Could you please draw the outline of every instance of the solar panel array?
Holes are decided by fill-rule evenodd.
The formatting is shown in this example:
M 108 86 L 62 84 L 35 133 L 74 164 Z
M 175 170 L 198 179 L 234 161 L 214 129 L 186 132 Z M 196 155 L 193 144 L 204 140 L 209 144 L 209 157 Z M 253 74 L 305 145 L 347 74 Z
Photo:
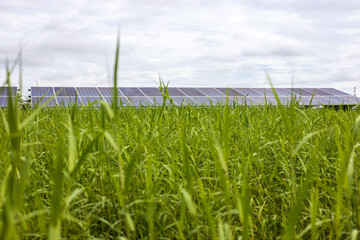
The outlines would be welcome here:
M 8 103 L 9 97 L 9 88 L 7 87 L 0 87 L 0 107 L 6 107 Z M 15 97 L 17 93 L 17 87 L 10 87 L 11 94 L 15 101 Z
M 267 104 L 272 105 L 277 105 L 277 101 L 271 88 L 220 88 L 200 87 L 196 88 L 178 87 L 168 87 L 167 90 L 171 100 L 167 100 L 166 104 L 178 106 L 183 105 L 210 105 L 225 104 L 227 99 L 229 104 L 246 105 L 263 105 Z M 98 106 L 94 101 L 99 100 L 103 100 L 109 103 L 113 101 L 114 88 L 108 87 L 31 87 L 31 99 L 34 104 L 41 104 L 45 103 L 49 106 L 61 105 L 68 106 L 75 103 L 81 106 L 86 106 L 90 104 Z M 301 105 L 312 106 L 316 106 L 325 105 L 329 106 L 340 105 L 355 105 L 360 103 L 360 98 L 351 95 L 333 88 L 274 88 L 282 104 L 289 104 L 292 100 Z M 163 102 L 162 94 L 159 88 L 151 87 L 118 87 L 117 92 L 119 105 L 148 106 L 161 105 Z

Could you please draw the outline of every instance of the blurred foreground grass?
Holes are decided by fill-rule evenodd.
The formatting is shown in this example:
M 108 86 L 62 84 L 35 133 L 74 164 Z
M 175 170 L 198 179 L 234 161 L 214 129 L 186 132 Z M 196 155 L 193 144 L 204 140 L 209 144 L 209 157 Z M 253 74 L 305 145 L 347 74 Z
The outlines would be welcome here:
M 98 108 L 59 107 L 43 109 L 37 108 L 20 111 L 15 103 L 11 103 L 8 108 L 1 110 L 0 135 L 0 216 L 0 239 L 58 239 L 62 238 L 69 239 L 237 239 L 308 238 L 356 239 L 360 228 L 358 156 L 360 118 L 357 110 L 339 111 L 332 109 L 306 109 L 293 105 L 286 107 L 261 106 L 257 107 L 236 107 L 224 106 L 202 107 L 187 106 L 177 107 L 130 107 L 112 108 L 104 103 Z

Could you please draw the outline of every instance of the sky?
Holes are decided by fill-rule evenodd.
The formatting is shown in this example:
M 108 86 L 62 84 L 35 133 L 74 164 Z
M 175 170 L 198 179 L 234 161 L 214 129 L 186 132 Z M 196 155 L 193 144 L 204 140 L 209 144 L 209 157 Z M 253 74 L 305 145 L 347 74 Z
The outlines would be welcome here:
M 26 89 L 31 86 L 112 86 L 112 81 L 117 33 L 120 32 L 120 62 L 118 86 L 157 86 L 160 77 L 171 86 L 199 87 L 203 86 L 234 87 L 270 87 L 265 73 L 268 73 L 275 87 L 333 87 L 352 94 L 355 86 L 360 96 L 360 0 L 293 0 L 281 1 L 247 0 L 243 1 L 227 0 L 101 0 L 68 0 L 56 1 L 34 0 L 0 0 L 0 66 L 0 79 L 2 84 L 5 80 L 5 58 L 14 61 L 21 45 L 23 58 L 23 85 Z M 19 74 L 17 68 L 12 75 L 13 85 L 18 85 Z

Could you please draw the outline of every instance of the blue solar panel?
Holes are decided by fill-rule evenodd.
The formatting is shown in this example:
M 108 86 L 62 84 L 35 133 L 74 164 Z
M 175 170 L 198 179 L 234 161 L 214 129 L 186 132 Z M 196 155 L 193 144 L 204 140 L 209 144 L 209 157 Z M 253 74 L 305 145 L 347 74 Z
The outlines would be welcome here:
M 332 102 L 337 105 L 347 105 L 351 103 L 342 97 L 338 96 L 327 96 L 326 98 L 330 100 Z
M 313 94 L 313 92 L 308 91 L 302 88 L 288 88 L 288 90 L 289 90 L 293 93 L 291 94 L 302 96 L 312 96 Z
M 227 100 L 229 105 L 234 105 L 232 104 L 237 103 L 237 99 L 236 101 L 235 98 L 231 97 L 225 97 L 227 96 L 221 97 L 216 97 L 216 96 L 211 98 L 213 106 L 214 105 L 225 105 Z
M 278 96 L 278 99 L 282 105 L 288 105 L 290 104 L 292 100 L 291 97 Z M 269 102 L 273 103 L 274 105 L 278 105 L 278 102 L 276 98 L 274 97 L 270 97 L 268 98 Z
M 351 104 L 355 105 L 360 104 L 360 98 L 358 97 L 353 96 L 349 95 L 347 96 L 341 96 L 342 98 L 349 102 L 349 104 Z
M 184 96 L 186 97 L 172 97 L 173 100 L 175 104 L 179 106 L 184 105 L 194 105 L 197 103 L 193 100 L 191 99 L 193 98 L 188 97 Z
M 93 96 L 95 97 L 100 96 L 100 93 L 96 87 L 77 87 L 76 89 L 80 97 L 81 96 Z
M 168 87 L 167 90 L 169 94 L 170 97 L 175 96 L 185 96 L 185 94 L 177 88 L 174 88 Z
M 7 105 L 7 97 L 0 97 L 0 107 L 6 107 Z
M 311 93 L 312 94 L 314 94 L 314 96 L 324 96 L 333 95 L 329 93 L 321 90 L 317 88 L 304 88 L 304 90 Z
M 350 94 L 343 92 L 333 88 L 320 88 L 320 90 L 330 93 L 331 95 L 344 96 L 351 96 Z
M 261 94 L 249 88 L 235 88 L 233 89 L 242 94 L 242 96 L 261 96 L 264 94 Z
M 54 97 L 48 97 L 44 96 L 46 97 L 33 96 L 35 97 L 31 97 L 31 101 L 33 105 L 39 105 L 46 104 L 46 106 L 51 107 L 57 106 L 56 101 Z
M 138 88 L 147 96 L 162 96 L 161 92 L 160 92 L 159 88 L 155 88 L 151 87 L 152 88 L 148 87 L 150 88 Z
M 5 97 L 9 95 L 9 87 L 0 87 L 0 96 L 1 96 Z M 17 92 L 17 87 L 10 87 L 11 95 L 12 96 L 16 96 Z
M 87 96 L 83 96 L 85 97 L 81 97 L 83 104 L 86 106 L 93 104 L 95 106 L 100 106 L 100 104 L 99 103 L 95 103 L 93 102 L 98 101 L 102 99 L 99 97 Z
M 113 96 L 114 94 L 114 88 L 112 87 L 98 87 L 98 90 L 101 92 L 102 96 L 107 97 Z M 118 96 L 123 96 L 123 95 L 119 90 L 118 88 L 117 91 Z
M 210 104 L 216 105 L 216 102 L 211 98 L 206 96 L 202 97 L 201 96 L 199 97 L 192 97 L 193 101 L 195 101 L 197 104 L 202 105 L 212 105 Z
M 216 88 L 217 90 L 221 92 L 225 95 L 232 96 L 244 96 L 244 95 L 238 92 L 231 88 Z
M 55 93 L 58 96 L 76 96 L 77 94 L 75 87 L 54 87 Z
M 224 94 L 220 91 L 215 88 L 196 88 L 200 91 L 206 96 L 211 96 L 209 97 L 216 96 L 225 96 L 225 94 Z
M 149 97 L 152 101 L 153 99 L 154 104 L 158 106 L 163 105 L 164 101 L 163 97 L 161 96 L 162 97 L 158 96 L 153 96 L 155 97 Z M 170 100 L 168 99 L 166 99 L 165 104 L 168 105 L 172 105 Z M 176 105 L 175 103 L 174 105 Z
M 122 87 L 124 88 L 119 88 L 122 93 L 126 96 L 144 96 L 144 94 L 138 89 L 140 88 L 134 87 L 126 87 L 128 88 Z
M 56 99 L 59 106 L 71 106 L 75 104 L 78 105 L 82 105 L 82 102 L 80 98 L 75 96 L 57 96 Z
M 248 105 L 246 106 L 257 105 L 258 103 L 258 102 L 254 100 L 249 97 L 245 97 L 241 98 L 238 98 L 236 99 L 238 103 L 238 105 L 244 105 L 242 106 Z
M 151 101 L 148 97 L 144 96 L 142 97 L 138 97 L 134 96 L 136 97 L 128 97 L 129 102 L 134 106 L 147 106 L 152 105 L 154 104 L 152 100 Z
M 236 101 L 238 105 L 251 105 L 250 102 L 250 100 L 248 96 L 243 96 L 245 97 L 234 97 L 233 100 L 235 103 Z
M 193 105 L 224 105 L 226 102 L 226 94 L 228 94 L 228 99 L 229 105 L 242 105 L 249 104 L 262 105 L 267 104 L 276 105 L 278 104 L 271 88 L 208 88 L 204 87 L 198 88 L 184 88 L 168 87 L 167 90 L 172 101 L 167 100 L 166 104 L 170 105 L 172 104 L 177 106 L 190 104 Z M 329 105 L 329 106 L 346 104 L 349 105 L 355 105 L 359 103 L 360 99 L 352 96 L 348 94 L 332 88 L 274 88 L 280 100 L 281 104 L 287 105 L 293 102 L 302 105 Z M 98 100 L 102 97 L 105 101 L 111 103 L 113 94 L 113 88 L 109 87 L 103 87 L 99 88 L 91 87 L 80 87 L 76 88 L 68 87 L 32 87 L 32 97 L 50 96 L 54 95 L 54 89 L 59 92 L 55 103 L 67 105 L 74 102 L 75 95 L 79 94 L 78 103 L 83 103 L 86 105 L 94 100 Z M 143 87 L 139 88 L 135 87 L 121 87 L 117 89 L 118 91 L 119 101 L 124 100 L 118 105 L 131 105 L 138 106 L 142 105 L 146 106 L 161 105 L 163 101 L 163 98 L 159 88 L 149 87 L 151 88 Z M 37 102 L 40 98 L 34 98 Z M 126 100 L 130 99 L 131 103 Z M 6 101 L 1 99 L 2 102 Z
M 273 90 L 270 88 L 252 88 L 254 91 L 259 93 L 263 96 L 272 97 L 274 96 Z M 274 89 L 278 96 L 290 96 L 291 94 L 291 92 L 285 88 L 274 88 Z
M 130 103 L 127 99 L 127 97 L 120 97 L 116 98 L 118 99 L 118 106 L 126 106 L 130 104 Z M 112 97 L 104 97 L 104 99 L 108 104 L 112 104 L 114 100 L 114 98 Z
M 54 95 L 54 91 L 52 87 L 31 87 L 31 96 L 52 96 Z
M 313 105 L 317 105 L 319 104 L 315 101 L 311 99 L 313 98 L 309 97 L 303 96 L 300 98 L 296 98 L 296 101 L 299 105 L 304 106 L 302 105 L 308 106 Z
M 8 100 L 12 98 L 6 97 L 4 97 L 0 96 L 0 107 L 7 107 L 8 103 Z M 13 101 L 13 103 L 16 103 L 16 97 L 12 97 Z
M 313 99 L 314 102 L 317 102 L 322 105 L 337 105 L 336 102 L 331 101 L 328 97 L 320 96 L 314 96 Z
M 186 94 L 188 96 L 204 96 L 206 95 L 197 89 L 195 88 L 179 88 L 179 90 L 180 90 Z
M 265 97 L 261 96 L 261 97 L 254 96 L 256 97 L 247 97 L 245 100 L 245 104 L 250 106 L 252 105 L 256 105 L 260 104 L 264 105 L 266 101 L 265 102 Z
M 246 101 L 248 101 L 250 104 L 255 105 L 263 105 L 267 104 L 268 105 L 272 105 L 276 104 L 275 98 L 273 97 L 257 96 L 253 96 L 255 97 L 248 97 Z
M 251 88 L 251 90 L 252 90 L 259 93 L 260 94 L 262 95 L 260 96 L 268 96 L 266 97 L 274 96 L 273 92 L 271 88 Z
M 291 96 L 291 92 L 285 88 L 275 88 L 275 90 L 278 96 Z

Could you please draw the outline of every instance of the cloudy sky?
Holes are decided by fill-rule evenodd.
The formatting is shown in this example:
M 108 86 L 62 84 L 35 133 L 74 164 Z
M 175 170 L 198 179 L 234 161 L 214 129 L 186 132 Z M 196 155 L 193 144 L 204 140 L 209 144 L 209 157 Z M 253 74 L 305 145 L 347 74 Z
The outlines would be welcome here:
M 274 0 L 270 1 L 256 0 L 237 1 L 233 0 L 121 0 L 117 1 L 73 0 L 52 1 L 40 0 L 0 0 L 0 54 L 1 64 L 5 67 L 5 58 L 14 59 L 21 44 L 23 49 L 23 64 L 24 86 L 110 86 L 117 32 L 121 28 L 120 86 L 156 86 L 159 75 L 172 86 L 225 86 L 248 87 L 268 87 L 265 71 L 269 73 L 276 87 L 289 87 L 293 84 L 297 87 L 333 87 L 352 93 L 353 87 L 357 87 L 360 96 L 360 0 L 286 0 Z M 4 82 L 5 70 L 0 67 L 0 81 Z M 18 81 L 18 73 L 14 72 L 14 81 Z

